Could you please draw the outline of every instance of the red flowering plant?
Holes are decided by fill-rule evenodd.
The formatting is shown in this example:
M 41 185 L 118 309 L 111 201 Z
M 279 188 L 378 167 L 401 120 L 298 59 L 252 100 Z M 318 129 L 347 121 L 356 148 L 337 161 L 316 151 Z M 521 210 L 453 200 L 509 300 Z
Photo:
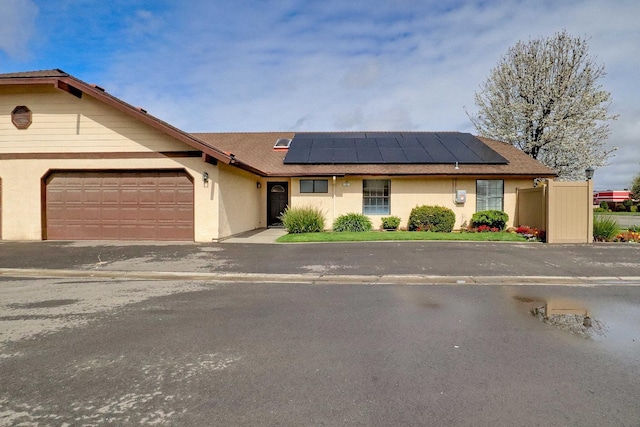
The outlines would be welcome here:
M 535 228 L 524 225 L 521 225 L 516 228 L 515 232 L 523 236 L 531 241 L 545 241 L 546 235 L 545 231 Z
M 491 227 L 487 225 L 481 225 L 477 227 L 475 227 L 475 231 L 478 232 L 499 232 L 500 230 L 499 228 L 495 227 Z

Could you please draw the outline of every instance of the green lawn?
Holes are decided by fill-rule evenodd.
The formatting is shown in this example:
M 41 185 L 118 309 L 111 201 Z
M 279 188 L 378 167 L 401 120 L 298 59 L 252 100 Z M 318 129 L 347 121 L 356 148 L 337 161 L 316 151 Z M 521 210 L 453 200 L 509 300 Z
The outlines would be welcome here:
M 431 240 L 472 241 L 513 241 L 517 242 L 526 241 L 524 237 L 514 233 L 501 232 L 495 233 L 453 233 L 419 232 L 396 231 L 390 232 L 372 231 L 370 232 L 339 232 L 341 233 L 332 232 L 287 234 L 279 238 L 277 242 L 283 243 L 302 242 L 332 242 L 355 241 L 395 241 L 418 240 L 422 241 Z
M 599 215 L 608 215 L 629 216 L 640 216 L 640 212 L 594 212 L 594 214 Z

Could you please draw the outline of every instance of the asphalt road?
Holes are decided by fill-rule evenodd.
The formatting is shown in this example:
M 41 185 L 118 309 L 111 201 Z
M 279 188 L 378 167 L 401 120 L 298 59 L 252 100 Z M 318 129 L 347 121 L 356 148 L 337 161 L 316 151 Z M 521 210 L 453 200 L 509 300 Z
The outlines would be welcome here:
M 83 281 L 75 279 L 0 279 L 0 327 L 6 339 L 0 351 L 0 425 L 260 425 L 397 425 L 533 426 L 538 425 L 638 425 L 640 385 L 640 287 L 478 286 L 385 286 L 173 283 L 169 282 Z M 587 334 L 562 325 L 543 322 L 530 314 L 530 309 L 555 302 L 587 309 L 595 324 Z
M 0 242 L 0 268 L 31 268 L 94 271 L 235 272 L 258 274 L 293 274 L 316 273 L 330 275 L 437 275 L 441 276 L 462 275 L 487 276 L 640 276 L 640 244 L 549 245 L 533 243 L 403 242 L 342 243 L 330 244 L 275 244 L 269 245 L 235 244 L 164 244 L 85 242 L 48 242 Z
M 640 216 L 634 215 L 610 215 L 621 227 L 625 228 L 631 226 L 640 226 Z M 606 214 L 602 214 L 600 215 L 606 216 Z

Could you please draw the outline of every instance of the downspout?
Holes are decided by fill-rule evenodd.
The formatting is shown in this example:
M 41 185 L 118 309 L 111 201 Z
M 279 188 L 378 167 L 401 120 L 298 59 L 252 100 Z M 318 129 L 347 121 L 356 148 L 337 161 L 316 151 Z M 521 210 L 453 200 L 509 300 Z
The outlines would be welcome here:
M 333 194 L 332 198 L 333 203 L 332 222 L 335 221 L 336 200 L 336 176 L 333 176 Z

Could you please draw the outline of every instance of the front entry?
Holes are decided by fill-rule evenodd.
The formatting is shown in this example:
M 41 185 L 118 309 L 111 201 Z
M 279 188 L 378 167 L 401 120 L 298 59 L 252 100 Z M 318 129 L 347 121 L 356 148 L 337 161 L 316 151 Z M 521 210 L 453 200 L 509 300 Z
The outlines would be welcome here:
M 282 226 L 282 222 L 279 218 L 286 209 L 288 202 L 288 182 L 267 182 L 267 224 L 269 227 Z

